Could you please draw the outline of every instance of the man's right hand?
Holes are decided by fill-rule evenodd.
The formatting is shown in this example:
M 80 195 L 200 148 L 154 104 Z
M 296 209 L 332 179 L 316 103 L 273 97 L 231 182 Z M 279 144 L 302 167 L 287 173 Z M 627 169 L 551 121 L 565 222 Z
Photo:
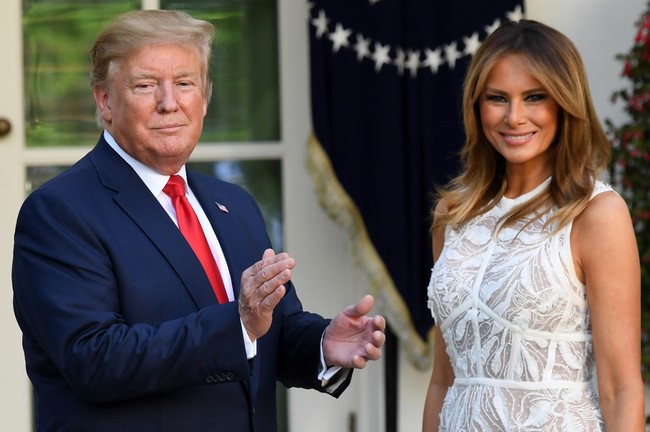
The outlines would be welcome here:
M 269 329 L 271 325 L 273 310 L 286 293 L 285 283 L 290 281 L 292 270 L 295 266 L 295 260 L 286 253 L 277 254 L 271 249 L 266 249 L 263 254 L 262 259 L 244 271 L 242 275 L 239 299 L 238 301 L 240 317 L 245 328 L 251 340 L 254 341 L 264 335 Z

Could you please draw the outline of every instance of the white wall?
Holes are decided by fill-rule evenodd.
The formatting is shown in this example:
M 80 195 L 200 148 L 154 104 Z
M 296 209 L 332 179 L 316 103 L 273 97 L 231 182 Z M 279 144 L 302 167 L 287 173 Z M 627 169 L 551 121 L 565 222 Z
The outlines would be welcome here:
M 583 57 L 590 82 L 594 102 L 601 119 L 608 118 L 619 121 L 625 118 L 620 105 L 611 104 L 610 98 L 613 91 L 625 87 L 627 82 L 620 77 L 624 65 L 613 57 L 618 54 L 627 52 L 632 46 L 636 32 L 635 24 L 647 5 L 647 0 L 526 0 L 527 16 L 532 19 L 536 19 L 557 28 L 573 40 Z
M 290 153 L 286 155 L 284 170 L 284 215 L 287 250 L 297 259 L 297 266 L 293 274 L 293 279 L 305 309 L 330 317 L 365 294 L 365 290 L 354 277 L 349 244 L 346 236 L 322 210 L 314 193 L 314 184 L 306 169 L 306 144 L 311 130 L 309 86 L 307 3 L 293 0 L 279 0 L 280 14 L 283 121 L 283 140 L 289 143 Z M 289 424 L 291 432 L 344 432 L 348 430 L 349 415 L 354 414 L 357 419 L 357 431 L 379 432 L 383 423 L 382 404 L 382 363 L 374 363 L 364 370 L 355 372 L 352 384 L 338 400 L 316 392 L 293 388 L 289 392 Z
M 316 202 L 311 181 L 304 168 L 305 142 L 309 127 L 298 127 L 295 137 L 295 151 L 286 169 L 287 179 L 292 195 L 286 198 L 287 243 L 292 253 L 298 258 L 298 268 L 294 277 L 306 307 L 331 315 L 362 293 L 364 289 L 355 278 L 350 257 L 349 244 L 343 232 L 329 220 Z M 646 6 L 646 0 L 527 0 L 526 5 L 527 17 L 541 21 L 560 30 L 572 39 L 582 54 L 587 70 L 595 105 L 601 119 L 610 118 L 617 122 L 625 118 L 621 108 L 610 103 L 611 93 L 627 84 L 619 77 L 623 66 L 614 56 L 631 48 L 635 32 L 634 24 Z M 312 432 L 347 431 L 347 414 L 355 409 L 360 416 L 357 430 L 361 432 L 383 432 L 382 365 L 375 365 L 369 370 L 357 372 L 351 388 L 337 401 L 307 391 L 295 390 L 290 391 L 291 423 L 292 432 L 308 430 Z M 406 358 L 401 357 L 399 376 L 399 430 L 403 432 L 420 430 L 423 403 L 430 371 L 418 371 L 411 366 Z M 289 60 L 290 67 L 307 72 L 307 36 L 298 38 L 292 35 L 291 52 L 283 56 L 283 62 Z M 308 96 L 308 83 L 301 80 L 284 87 L 284 91 L 292 93 L 294 101 L 306 111 L 294 110 L 295 119 L 302 125 L 308 118 L 308 107 L 304 98 Z M 283 2 L 287 19 L 303 19 L 300 3 Z

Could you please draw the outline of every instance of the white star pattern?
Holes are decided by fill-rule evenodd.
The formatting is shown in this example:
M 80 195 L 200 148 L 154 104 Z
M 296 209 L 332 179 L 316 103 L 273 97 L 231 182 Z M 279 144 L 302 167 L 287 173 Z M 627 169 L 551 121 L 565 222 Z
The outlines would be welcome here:
M 441 47 L 434 50 L 427 49 L 425 51 L 425 60 L 422 65 L 429 68 L 433 74 L 437 73 L 440 65 L 444 63 L 444 61 L 442 58 Z
M 514 22 L 518 22 L 524 18 L 524 15 L 521 6 L 517 6 L 512 12 L 508 12 L 506 15 L 509 20 Z
M 407 69 L 411 78 L 416 78 L 419 68 L 428 68 L 432 74 L 437 74 L 443 64 L 453 70 L 458 60 L 466 56 L 474 56 L 482 42 L 479 32 L 475 32 L 470 35 L 463 36 L 458 39 L 437 47 L 421 47 L 417 49 L 409 47 L 404 48 L 397 46 L 393 47 L 389 44 L 383 44 L 378 41 L 374 41 L 374 51 L 371 51 L 371 38 L 367 38 L 353 29 L 344 27 L 343 23 L 336 23 L 334 32 L 330 32 L 328 27 L 330 21 L 324 9 L 320 9 L 316 17 L 310 19 L 310 24 L 314 27 L 316 38 L 321 39 L 325 34 L 332 43 L 332 52 L 337 53 L 343 49 L 351 49 L 356 52 L 356 56 L 358 63 L 368 59 L 373 62 L 377 73 L 381 71 L 384 65 L 390 65 L 398 75 L 402 76 Z M 504 19 L 511 21 L 519 21 L 525 17 L 521 6 L 517 6 L 514 10 L 506 12 Z M 501 25 L 501 19 L 497 18 L 494 22 L 483 27 L 485 34 L 489 35 Z M 351 47 L 349 37 L 356 37 L 356 43 Z M 368 0 L 371 5 L 378 3 L 381 0 Z M 310 12 L 313 7 L 313 3 L 309 2 Z M 462 51 L 458 49 L 459 43 L 462 47 Z M 421 52 L 425 58 L 421 60 Z M 391 59 L 391 50 L 394 54 Z
M 450 69 L 454 69 L 457 58 L 458 60 L 463 55 L 458 51 L 457 46 L 457 42 L 455 41 L 450 44 L 445 46 L 444 48 L 446 61 L 450 68 Z
M 366 58 L 370 57 L 370 38 L 364 38 L 362 34 L 358 33 L 357 36 L 357 42 L 354 46 L 354 49 L 357 53 L 357 59 L 359 62 Z
M 389 64 L 391 61 L 389 54 L 390 48 L 389 44 L 384 46 L 377 42 L 375 44 L 375 50 L 371 57 L 375 63 L 375 68 L 376 72 L 379 72 L 384 64 Z
M 485 30 L 488 35 L 492 33 L 495 30 L 501 25 L 501 21 L 497 18 L 492 25 L 488 26 L 485 27 Z
M 352 32 L 351 30 L 345 29 L 343 27 L 339 22 L 336 25 L 335 31 L 329 35 L 329 39 L 333 41 L 333 51 L 338 52 L 341 47 L 348 47 L 349 43 L 348 39 Z
M 329 21 L 324 11 L 320 10 L 317 18 L 311 20 L 311 23 L 315 26 L 316 30 L 316 34 L 317 38 L 321 38 L 325 34 L 327 33 L 328 29 L 327 29 Z
M 469 38 L 463 36 L 464 47 L 463 54 L 466 55 L 474 56 L 474 55 L 480 46 L 481 42 L 480 41 L 478 32 L 474 32 Z
M 408 59 L 406 65 L 410 72 L 412 78 L 415 78 L 417 75 L 417 71 L 420 65 L 420 50 L 414 50 L 414 51 L 408 50 Z

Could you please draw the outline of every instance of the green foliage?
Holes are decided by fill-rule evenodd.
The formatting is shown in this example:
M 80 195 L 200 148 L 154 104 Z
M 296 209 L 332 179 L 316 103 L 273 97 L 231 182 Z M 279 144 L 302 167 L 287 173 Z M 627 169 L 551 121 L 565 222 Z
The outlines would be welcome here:
M 642 301 L 642 366 L 645 381 L 650 381 L 650 4 L 636 24 L 638 30 L 634 43 L 629 52 L 616 57 L 624 63 L 623 75 L 629 82 L 629 86 L 613 93 L 612 102 L 623 101 L 629 120 L 621 125 L 615 126 L 611 120 L 606 121 L 613 150 L 613 155 L 610 170 L 612 181 L 627 201 L 634 225 L 641 261 Z

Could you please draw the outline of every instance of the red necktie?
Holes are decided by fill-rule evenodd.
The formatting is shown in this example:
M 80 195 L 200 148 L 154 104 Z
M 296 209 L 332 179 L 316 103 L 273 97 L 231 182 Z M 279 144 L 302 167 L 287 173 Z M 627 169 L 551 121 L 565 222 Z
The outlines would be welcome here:
M 172 175 L 163 189 L 164 193 L 171 197 L 176 213 L 179 229 L 186 239 L 197 256 L 205 271 L 216 295 L 219 303 L 225 303 L 229 302 L 220 272 L 217 266 L 197 216 L 190 204 L 185 195 L 185 187 L 183 177 L 176 175 Z

